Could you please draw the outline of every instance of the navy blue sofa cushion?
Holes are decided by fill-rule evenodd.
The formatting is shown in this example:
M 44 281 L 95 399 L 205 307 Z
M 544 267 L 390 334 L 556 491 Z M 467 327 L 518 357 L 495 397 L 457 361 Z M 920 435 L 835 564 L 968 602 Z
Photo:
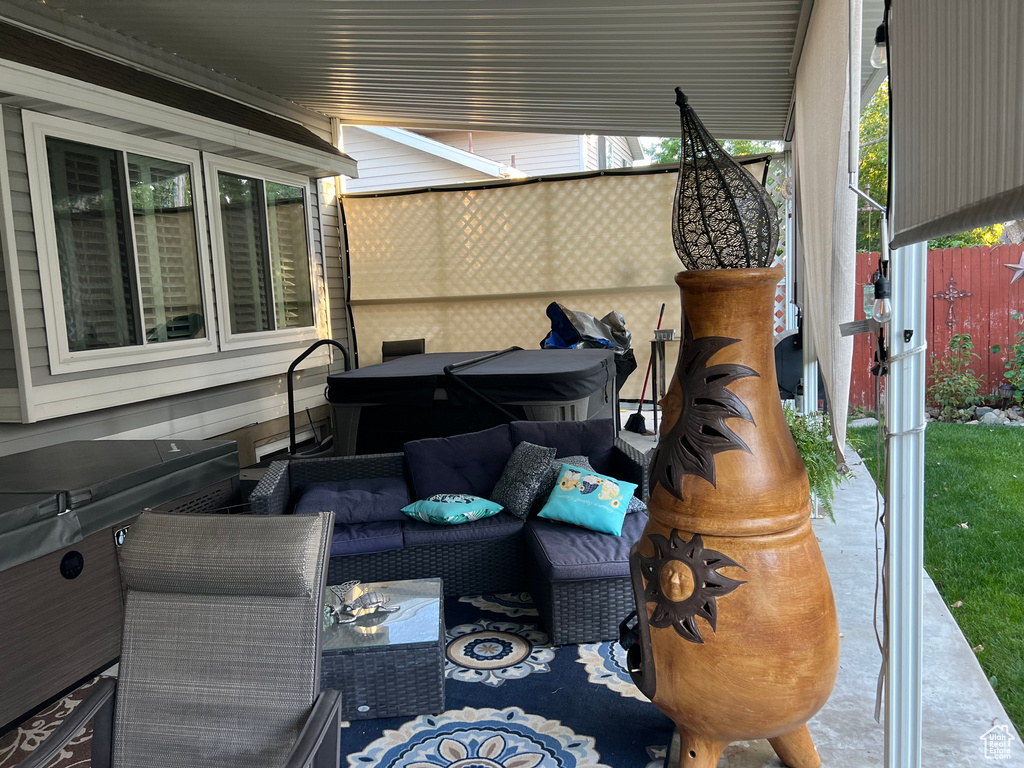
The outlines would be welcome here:
M 406 546 L 445 544 L 457 542 L 474 542 L 494 539 L 519 537 L 524 525 L 523 521 L 504 511 L 494 516 L 463 524 L 447 526 L 441 526 L 407 519 L 403 526 L 403 537 Z
M 336 524 L 332 538 L 330 557 L 374 553 L 399 549 L 403 549 L 403 538 L 402 523 L 395 521 L 384 521 L 348 525 Z
M 615 435 L 612 419 L 596 419 L 576 422 L 552 422 L 522 421 L 512 422 L 510 426 L 513 446 L 523 441 L 556 449 L 556 456 L 583 455 L 588 456 L 594 470 L 599 473 L 609 474 L 612 468 L 612 459 Z
M 488 499 L 512 454 L 513 446 L 509 425 L 501 425 L 482 431 L 442 438 L 429 438 L 406 443 L 404 449 L 405 460 L 412 484 L 415 499 L 424 499 L 436 494 L 465 493 Z
M 534 557 L 540 575 L 549 582 L 625 577 L 629 577 L 629 554 L 631 546 L 641 535 L 648 518 L 646 513 L 628 514 L 624 520 L 621 535 L 617 536 L 585 530 L 577 526 L 538 518 L 530 518 L 526 524 L 526 540 Z
M 400 510 L 410 502 L 407 485 L 403 478 L 378 477 L 314 483 L 304 488 L 295 504 L 294 510 L 295 514 L 311 514 L 322 511 L 335 511 L 335 525 L 389 521 L 401 522 L 406 519 Z

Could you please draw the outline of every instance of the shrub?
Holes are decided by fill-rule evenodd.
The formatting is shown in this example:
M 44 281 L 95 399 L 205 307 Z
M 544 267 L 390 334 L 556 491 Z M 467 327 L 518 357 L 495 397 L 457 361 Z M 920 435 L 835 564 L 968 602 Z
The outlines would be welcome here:
M 784 410 L 789 427 L 807 470 L 810 489 L 830 518 L 834 522 L 833 502 L 836 489 L 840 483 L 849 479 L 850 475 L 841 475 L 837 468 L 829 418 L 827 414 L 812 414 L 805 416 L 796 413 L 793 408 L 786 406 Z
M 1012 399 L 1018 404 L 1024 403 L 1024 327 L 1021 327 L 1014 335 L 1014 342 L 1008 345 L 1010 356 L 1005 363 L 1005 377 L 1007 382 L 1013 389 Z M 1024 326 L 1024 317 L 1020 312 L 1014 312 L 1009 316 Z M 999 354 L 1001 350 L 1001 345 L 994 345 L 990 348 L 994 354 Z
M 971 368 L 972 358 L 981 359 L 973 350 L 974 346 L 970 334 L 953 334 L 950 338 L 948 351 L 941 359 L 931 356 L 933 368 L 931 376 L 932 384 L 928 392 L 933 404 L 939 408 L 943 417 L 950 421 L 958 420 L 960 410 L 979 405 L 981 401 L 978 392 L 983 381 Z

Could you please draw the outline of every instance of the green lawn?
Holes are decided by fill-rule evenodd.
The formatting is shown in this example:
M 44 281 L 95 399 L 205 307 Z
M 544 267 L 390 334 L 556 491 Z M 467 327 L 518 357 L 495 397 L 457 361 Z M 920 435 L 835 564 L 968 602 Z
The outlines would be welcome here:
M 1024 729 L 1024 428 L 992 427 L 931 423 L 925 434 L 925 565 L 972 647 L 983 646 L 976 654 L 1018 732 Z M 876 477 L 875 428 L 850 429 L 869 468 Z

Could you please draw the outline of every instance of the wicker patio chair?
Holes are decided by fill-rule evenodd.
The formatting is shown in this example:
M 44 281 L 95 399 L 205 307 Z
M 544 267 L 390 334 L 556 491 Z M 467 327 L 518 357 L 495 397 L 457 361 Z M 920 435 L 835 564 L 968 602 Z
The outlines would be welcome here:
M 189 768 L 256 768 L 260 766 L 335 768 L 340 764 L 339 693 L 319 690 L 323 593 L 333 513 L 305 516 L 182 515 L 146 512 L 132 526 L 120 553 L 122 578 L 127 590 L 119 680 L 103 679 L 85 701 L 20 766 L 27 768 L 46 765 L 90 718 L 93 722 L 92 763 L 93 768 Z

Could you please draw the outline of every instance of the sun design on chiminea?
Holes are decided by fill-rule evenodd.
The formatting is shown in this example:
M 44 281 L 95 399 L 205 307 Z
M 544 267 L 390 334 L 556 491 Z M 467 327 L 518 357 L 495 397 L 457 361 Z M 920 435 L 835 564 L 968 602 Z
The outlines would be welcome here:
M 721 568 L 732 566 L 744 569 L 737 562 L 720 552 L 704 548 L 702 537 L 695 533 L 688 543 L 682 541 L 677 530 L 672 530 L 670 540 L 659 534 L 648 535 L 654 547 L 653 557 L 640 557 L 640 569 L 645 579 L 644 598 L 646 603 L 656 603 L 648 623 L 655 628 L 673 627 L 683 639 L 700 644 L 704 642 L 696 622 L 697 617 L 704 618 L 715 632 L 717 619 L 717 598 L 730 593 L 745 582 L 729 578 L 717 572 Z
M 736 417 L 754 423 L 747 406 L 726 387 L 738 379 L 760 375 L 749 367 L 737 364 L 707 365 L 708 360 L 722 349 L 740 341 L 732 338 L 709 336 L 695 339 L 688 318 L 684 316 L 684 332 L 676 374 L 682 394 L 682 405 L 678 419 L 658 445 L 651 470 L 651 482 L 661 484 L 682 501 L 681 480 L 683 475 L 690 474 L 700 476 L 715 486 L 714 455 L 727 450 L 749 450 L 748 445 L 725 424 L 725 418 Z

